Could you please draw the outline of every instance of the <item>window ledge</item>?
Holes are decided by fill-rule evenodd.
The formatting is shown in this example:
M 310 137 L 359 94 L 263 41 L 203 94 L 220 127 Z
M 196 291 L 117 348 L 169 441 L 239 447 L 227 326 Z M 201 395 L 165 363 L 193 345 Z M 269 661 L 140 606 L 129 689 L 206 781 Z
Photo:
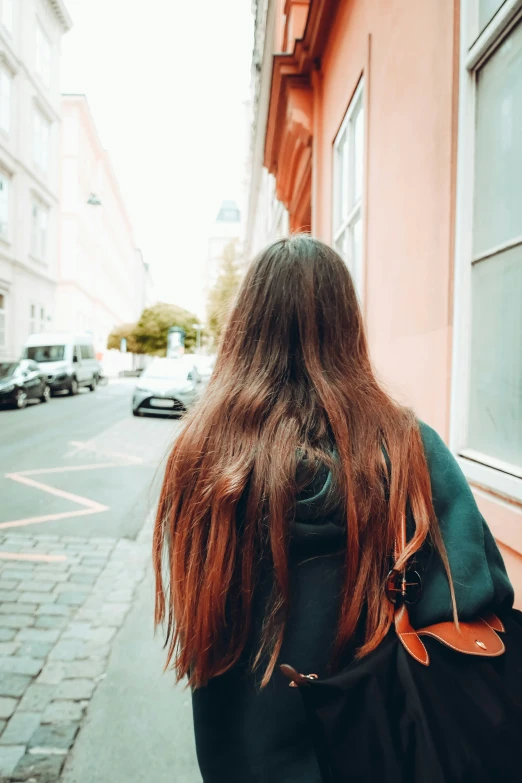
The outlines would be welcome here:
M 29 257 L 33 263 L 44 268 L 48 268 L 48 263 L 45 261 L 37 257 L 31 253 L 30 252 Z
M 469 482 L 485 490 L 500 496 L 507 501 L 514 501 L 522 504 L 522 478 L 518 477 L 470 459 L 463 456 L 457 455 L 457 461 Z

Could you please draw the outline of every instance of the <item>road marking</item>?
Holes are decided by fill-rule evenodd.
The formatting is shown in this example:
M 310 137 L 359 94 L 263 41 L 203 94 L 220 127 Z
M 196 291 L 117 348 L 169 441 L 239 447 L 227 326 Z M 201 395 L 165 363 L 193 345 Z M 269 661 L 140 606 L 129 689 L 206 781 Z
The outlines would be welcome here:
M 96 463 L 87 465 L 73 466 L 65 466 L 53 468 L 36 469 L 24 471 L 19 471 L 12 475 L 25 476 L 43 474 L 47 474 L 78 471 L 91 470 L 102 468 L 117 467 L 121 466 L 120 463 L 111 462 L 109 463 Z M 8 473 L 5 477 L 9 477 Z
M 93 510 L 102 511 L 108 510 L 108 507 L 101 504 L 88 498 L 82 497 L 34 480 L 30 478 L 23 472 L 19 473 L 6 474 L 6 478 L 16 481 L 41 490 L 55 496 L 66 499 Z M 65 470 L 60 471 L 65 473 Z
M 98 468 L 119 466 L 118 463 L 102 464 L 89 464 L 89 465 L 30 470 L 6 474 L 6 478 L 72 502 L 83 507 L 83 509 L 12 520 L 0 523 L 0 529 L 20 527 L 44 522 L 90 515 L 106 511 L 110 508 L 91 499 L 68 492 L 38 481 L 28 477 L 28 475 L 51 473 L 62 473 L 70 471 L 91 470 Z

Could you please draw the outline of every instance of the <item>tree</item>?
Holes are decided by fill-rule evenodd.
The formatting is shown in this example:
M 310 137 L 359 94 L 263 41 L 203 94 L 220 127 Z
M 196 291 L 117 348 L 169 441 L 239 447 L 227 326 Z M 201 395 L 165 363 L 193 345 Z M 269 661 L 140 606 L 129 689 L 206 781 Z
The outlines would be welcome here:
M 165 303 L 159 303 L 144 310 L 133 331 L 133 337 L 139 347 L 139 352 L 151 355 L 166 356 L 168 328 L 175 326 L 181 327 L 185 332 L 185 350 L 191 351 L 196 343 L 196 330 L 193 325 L 198 322 L 197 316 L 181 307 Z
M 121 340 L 125 339 L 127 343 L 127 351 L 133 353 L 143 353 L 140 346 L 137 343 L 134 337 L 134 331 L 136 327 L 136 323 L 129 323 L 127 324 L 121 324 L 114 327 L 108 338 L 107 345 L 107 349 L 115 349 L 119 350 L 121 345 Z
M 209 293 L 208 300 L 208 327 L 215 339 L 219 340 L 227 318 L 230 307 L 236 295 L 241 279 L 241 273 L 237 251 L 237 240 L 232 240 L 225 247 L 216 283 Z

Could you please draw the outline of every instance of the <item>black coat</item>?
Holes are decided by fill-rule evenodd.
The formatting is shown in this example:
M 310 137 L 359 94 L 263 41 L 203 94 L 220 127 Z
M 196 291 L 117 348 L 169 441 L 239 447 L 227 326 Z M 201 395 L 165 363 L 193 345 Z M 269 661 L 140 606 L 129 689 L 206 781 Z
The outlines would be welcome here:
M 252 674 L 249 667 L 251 649 L 247 649 L 241 662 L 225 674 L 212 680 L 208 685 L 193 692 L 194 721 L 198 759 L 204 783 L 322 783 L 300 697 L 277 670 L 267 688 L 259 689 L 260 674 Z M 292 526 L 289 559 L 291 583 L 291 615 L 287 626 L 280 662 L 290 662 L 300 671 L 326 676 L 336 631 L 340 601 L 346 535 L 340 510 L 332 501 L 331 476 L 324 470 L 298 499 L 296 518 Z M 474 616 L 484 609 L 498 610 L 512 605 L 513 593 L 499 552 L 457 464 L 437 434 L 425 425 L 421 426 L 432 486 L 434 505 L 448 551 L 461 617 Z M 418 619 L 423 625 L 452 617 L 449 595 L 440 562 L 431 558 L 425 572 L 421 615 Z M 270 575 L 266 573 L 266 589 L 261 588 L 254 617 L 254 640 L 262 623 Z

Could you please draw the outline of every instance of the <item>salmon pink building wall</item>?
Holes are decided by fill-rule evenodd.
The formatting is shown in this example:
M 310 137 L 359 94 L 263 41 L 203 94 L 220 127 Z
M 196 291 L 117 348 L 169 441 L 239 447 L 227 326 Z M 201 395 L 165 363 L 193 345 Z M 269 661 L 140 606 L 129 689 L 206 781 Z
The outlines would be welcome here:
M 301 225 L 303 215 L 311 214 L 312 233 L 333 244 L 334 144 L 355 92 L 363 79 L 364 133 L 363 191 L 361 208 L 363 231 L 361 298 L 373 361 L 381 380 L 396 398 L 412 406 L 419 415 L 450 442 L 452 375 L 460 370 L 453 364 L 456 203 L 460 68 L 460 0 L 441 0 L 366 2 L 359 0 L 314 0 L 306 4 L 307 24 L 302 25 L 305 4 L 294 0 L 278 1 L 277 37 L 285 54 L 275 53 L 266 133 L 265 164 L 276 180 L 276 195 L 288 209 L 291 228 Z M 517 604 L 522 607 L 522 510 L 515 498 L 505 497 L 472 483 L 478 504 L 500 545 L 517 592 Z M 300 14 L 301 36 L 293 40 L 295 13 Z
M 405 3 L 400 0 L 390 0 L 385 3 L 362 3 L 349 0 L 341 3 L 325 51 L 321 71 L 322 99 L 317 108 L 323 118 L 314 173 L 318 183 L 312 209 L 314 233 L 327 241 L 332 241 L 333 143 L 359 81 L 363 77 L 366 136 L 366 165 L 363 204 L 364 248 L 363 255 L 364 295 L 363 304 L 373 357 L 380 375 L 398 397 L 406 400 L 443 435 L 449 436 L 448 377 L 451 354 L 452 211 L 454 182 L 452 155 L 456 130 L 454 100 L 454 58 L 459 56 L 454 47 L 455 9 L 452 0 L 425 0 L 421 3 Z

